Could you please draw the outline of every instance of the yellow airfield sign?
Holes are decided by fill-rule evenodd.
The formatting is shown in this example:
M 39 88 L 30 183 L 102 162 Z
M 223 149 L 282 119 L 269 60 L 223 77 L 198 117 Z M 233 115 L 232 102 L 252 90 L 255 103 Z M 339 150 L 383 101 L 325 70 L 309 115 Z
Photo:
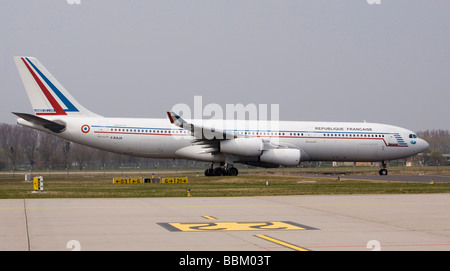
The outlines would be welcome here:
M 114 178 L 113 181 L 114 184 L 128 184 L 143 183 L 143 179 L 141 178 Z
M 188 178 L 163 178 L 161 179 L 162 183 L 188 183 Z
M 132 178 L 126 177 L 124 178 L 113 178 L 113 183 L 116 184 L 127 184 L 148 183 L 173 183 L 177 184 L 179 183 L 183 184 L 184 183 L 188 183 L 188 177 L 182 178 L 177 177 L 173 178 L 147 178 L 143 179 L 142 177 L 136 178 Z
M 33 181 L 33 189 L 35 190 L 39 190 L 40 188 L 40 179 L 38 178 L 34 178 Z
M 34 191 L 41 191 L 41 193 L 44 189 L 44 181 L 42 176 L 38 177 L 34 177 L 33 180 L 33 187 Z

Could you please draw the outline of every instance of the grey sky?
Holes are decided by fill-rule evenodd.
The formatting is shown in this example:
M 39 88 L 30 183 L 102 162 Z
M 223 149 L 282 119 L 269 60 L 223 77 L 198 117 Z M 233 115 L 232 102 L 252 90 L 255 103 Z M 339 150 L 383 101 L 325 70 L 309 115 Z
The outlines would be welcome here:
M 81 0 L 81 5 L 69 5 L 66 0 L 1 0 L 0 5 L 0 90 L 3 97 L 0 101 L 0 122 L 15 123 L 15 116 L 9 112 L 33 112 L 12 59 L 14 55 L 36 56 L 84 107 L 101 115 L 115 117 L 166 117 L 166 111 L 179 102 L 193 106 L 195 95 L 202 95 L 203 104 L 218 103 L 225 108 L 225 104 L 279 104 L 281 120 L 336 121 L 367 121 L 398 125 L 415 131 L 429 129 L 450 129 L 450 15 L 450 1 L 444 0 L 381 0 L 381 5 L 369 5 L 366 0 L 230 0 L 176 0 Z

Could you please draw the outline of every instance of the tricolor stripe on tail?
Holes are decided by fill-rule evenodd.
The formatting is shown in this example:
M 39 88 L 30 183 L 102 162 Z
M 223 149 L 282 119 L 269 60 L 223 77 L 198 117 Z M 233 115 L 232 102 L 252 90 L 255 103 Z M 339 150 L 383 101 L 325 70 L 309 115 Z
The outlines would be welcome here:
M 32 106 L 35 114 L 38 115 L 62 116 L 67 115 L 94 116 L 98 116 L 80 105 L 67 91 L 53 76 L 35 57 L 14 57 L 15 61 Z

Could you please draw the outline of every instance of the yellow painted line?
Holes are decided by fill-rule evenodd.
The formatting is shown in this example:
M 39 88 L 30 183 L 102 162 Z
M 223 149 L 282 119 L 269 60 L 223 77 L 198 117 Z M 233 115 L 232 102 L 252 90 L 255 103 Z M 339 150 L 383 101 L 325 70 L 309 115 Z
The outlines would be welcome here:
M 257 235 L 255 236 L 265 240 L 278 244 L 291 249 L 298 251 L 310 251 L 306 249 L 305 248 L 288 243 L 274 238 L 266 235 Z
M 213 220 L 218 219 L 212 216 L 202 216 L 202 217 L 210 220 Z

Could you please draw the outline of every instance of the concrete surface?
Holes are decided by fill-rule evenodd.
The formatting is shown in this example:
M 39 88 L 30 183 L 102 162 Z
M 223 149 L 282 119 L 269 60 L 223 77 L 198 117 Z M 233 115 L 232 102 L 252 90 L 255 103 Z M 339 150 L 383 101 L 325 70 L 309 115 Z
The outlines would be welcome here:
M 412 195 L 350 195 L 328 196 L 288 196 L 221 198 L 140 198 L 118 199 L 22 199 L 0 200 L 0 250 L 12 251 L 70 250 L 74 248 L 82 250 L 131 250 L 182 251 L 186 250 L 271 251 L 292 251 L 296 247 L 317 251 L 352 250 L 368 251 L 374 248 L 384 250 L 450 250 L 450 194 L 416 194 Z M 185 223 L 187 229 L 196 229 L 199 231 L 171 231 L 161 225 L 169 223 Z M 291 229 L 278 222 L 288 223 L 299 227 Z M 280 240 L 279 244 L 267 240 Z M 256 235 L 263 235 L 270 238 L 261 238 Z M 294 246 L 288 248 L 287 243 Z

